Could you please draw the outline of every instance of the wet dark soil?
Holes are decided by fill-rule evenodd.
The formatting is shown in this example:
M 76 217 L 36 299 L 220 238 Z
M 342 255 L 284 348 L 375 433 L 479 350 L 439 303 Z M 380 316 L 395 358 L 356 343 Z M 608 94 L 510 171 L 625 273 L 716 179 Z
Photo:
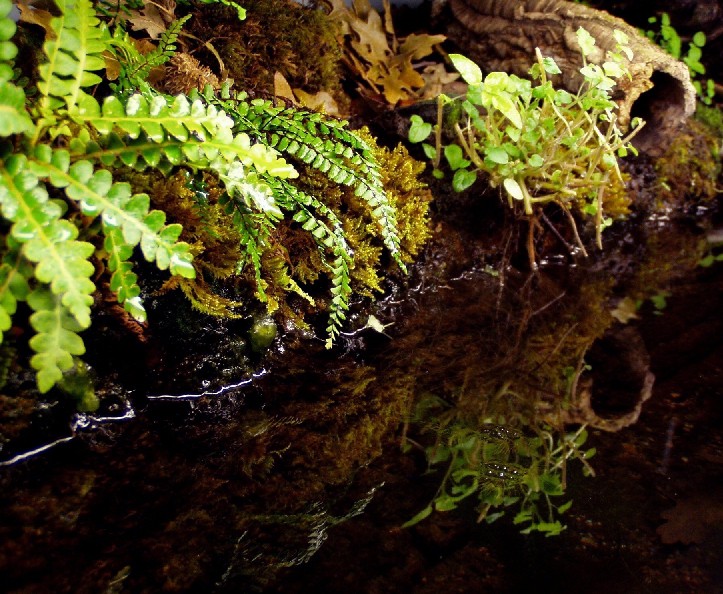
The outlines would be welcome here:
M 723 592 L 723 351 L 722 330 L 723 281 L 720 270 L 700 273 L 677 284 L 663 314 L 646 316 L 640 325 L 657 379 L 653 397 L 646 405 L 638 423 L 616 434 L 593 433 L 592 442 L 598 449 L 595 478 L 572 477 L 569 492 L 574 502 L 567 520 L 567 530 L 557 538 L 517 534 L 510 525 L 474 525 L 474 511 L 434 515 L 424 523 L 408 530 L 399 529 L 399 517 L 409 517 L 424 505 L 436 488 L 435 480 L 424 481 L 415 476 L 413 461 L 390 454 L 364 472 L 386 484 L 363 515 L 333 529 L 326 544 L 309 564 L 285 575 L 272 591 L 291 593 L 313 591 L 373 593 L 378 592 L 587 592 L 676 593 Z
M 400 452 L 400 424 L 420 391 L 484 383 L 489 375 L 468 372 L 484 366 L 494 346 L 513 352 L 504 340 L 522 328 L 542 336 L 551 322 L 560 323 L 573 314 L 579 322 L 620 297 L 609 291 L 611 273 L 598 262 L 585 274 L 552 258 L 539 275 L 506 270 L 505 291 L 484 262 L 489 256 L 461 224 L 456 234 L 445 226 L 445 242 L 431 244 L 426 263 L 415 271 L 409 289 L 390 293 L 376 311 L 390 336 L 363 330 L 349 332 L 338 351 L 329 353 L 305 339 L 282 338 L 255 377 L 212 396 L 134 400 L 136 418 L 103 424 L 39 454 L 0 469 L 0 578 L 7 592 L 362 592 L 599 592 L 723 592 L 723 480 L 723 345 L 720 338 L 723 327 L 723 268 L 690 268 L 701 234 L 685 215 L 682 223 L 654 224 L 653 242 L 635 256 L 644 259 L 662 243 L 669 247 L 668 260 L 642 273 L 610 246 L 621 294 L 656 277 L 668 294 L 665 305 L 648 301 L 629 324 L 640 333 L 658 381 L 638 423 L 617 433 L 593 431 L 595 479 L 570 471 L 568 494 L 574 503 L 564 520 L 568 528 L 557 538 L 521 534 L 508 520 L 476 525 L 472 504 L 452 512 L 436 514 L 409 530 L 400 526 L 428 503 L 439 483 L 439 475 L 425 475 L 425 462 L 420 454 Z M 182 395 L 192 373 L 171 375 L 165 393 L 156 377 L 150 395 Z M 154 353 L 154 370 L 187 369 Z M 511 359 L 523 371 L 531 351 Z M 588 287 L 597 287 L 600 296 L 590 300 Z M 192 352 L 189 361 L 206 360 Z

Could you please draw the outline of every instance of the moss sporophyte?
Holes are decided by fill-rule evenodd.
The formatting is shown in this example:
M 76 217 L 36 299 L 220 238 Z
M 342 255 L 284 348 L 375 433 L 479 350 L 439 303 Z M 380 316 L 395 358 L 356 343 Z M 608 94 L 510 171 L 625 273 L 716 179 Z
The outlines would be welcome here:
M 451 54 L 450 58 L 468 86 L 466 96 L 453 98 L 441 94 L 439 98 L 436 123 L 427 122 L 417 115 L 411 117 L 409 141 L 422 144 L 423 151 L 433 163 L 435 176 L 444 177 L 443 165 L 453 173 L 452 184 L 455 191 L 464 191 L 476 181 L 479 173 L 484 173 L 490 186 L 503 188 L 511 209 L 520 205 L 525 215 L 532 217 L 537 206 L 555 202 L 567 216 L 580 250 L 587 253 L 576 229 L 572 209 L 594 217 L 597 245 L 601 247 L 601 232 L 613 221 L 605 215 L 605 195 L 617 193 L 624 183 L 617 159 L 637 152 L 630 142 L 644 123 L 637 117 L 631 122 L 632 131 L 625 135 L 617 125 L 616 104 L 612 99 L 612 91 L 620 78 L 630 76 L 625 63 L 632 58 L 625 33 L 615 31 L 616 51 L 608 51 L 603 65 L 588 63 L 587 58 L 595 49 L 595 39 L 581 27 L 576 34 L 584 62 L 580 71 L 584 80 L 577 94 L 554 88 L 547 76 L 562 74 L 553 58 L 543 56 L 537 48 L 529 80 L 502 72 L 491 72 L 485 76 L 474 62 L 459 54 Z M 450 131 L 454 141 L 446 142 L 444 131 Z

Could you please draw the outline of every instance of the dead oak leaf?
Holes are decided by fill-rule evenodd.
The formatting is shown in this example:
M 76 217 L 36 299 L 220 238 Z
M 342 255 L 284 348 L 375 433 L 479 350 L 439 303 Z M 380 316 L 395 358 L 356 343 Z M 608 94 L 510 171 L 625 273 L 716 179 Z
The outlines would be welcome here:
M 387 74 L 381 77 L 379 82 L 383 88 L 383 92 L 386 99 L 390 105 L 396 105 L 399 101 L 407 99 L 414 94 L 414 90 L 424 85 L 424 79 L 412 68 L 411 63 L 399 63 L 391 66 Z
M 17 3 L 20 13 L 20 21 L 25 23 L 37 25 L 41 27 L 46 31 L 46 40 L 52 40 L 56 38 L 55 33 L 51 25 L 51 20 L 55 17 L 48 11 L 32 6 L 26 1 L 21 1 Z
M 333 97 L 327 91 L 320 91 L 314 94 L 310 94 L 298 88 L 293 90 L 300 103 L 305 107 L 312 110 L 321 112 L 327 115 L 338 117 L 342 116 L 338 105 Z
M 451 73 L 446 70 L 444 65 L 440 63 L 428 64 L 422 71 L 421 75 L 424 81 L 424 85 L 420 91 L 419 99 L 432 99 L 437 97 L 442 93 L 448 85 L 459 78 L 459 73 Z
M 446 36 L 442 35 L 416 34 L 410 34 L 403 41 L 399 49 L 399 54 L 410 55 L 412 60 L 418 60 L 431 54 L 434 50 L 434 45 L 440 44 L 446 40 Z
M 174 19 L 175 2 L 165 2 L 164 4 L 146 3 L 143 9 L 132 11 L 129 20 L 133 31 L 146 31 L 151 39 L 157 39 L 166 31 L 168 26 Z
M 363 58 L 369 62 L 383 61 L 391 52 L 385 31 L 383 29 L 381 18 L 377 12 L 373 12 L 368 15 L 368 20 L 355 19 L 350 24 L 351 29 L 358 39 L 351 41 L 353 49 Z

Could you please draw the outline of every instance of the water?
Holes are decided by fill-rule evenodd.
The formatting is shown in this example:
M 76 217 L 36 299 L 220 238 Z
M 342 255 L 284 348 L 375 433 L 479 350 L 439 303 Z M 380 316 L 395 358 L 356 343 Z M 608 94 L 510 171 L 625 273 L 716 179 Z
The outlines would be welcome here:
M 441 213 L 434 241 L 406 284 L 389 284 L 387 296 L 370 311 L 357 306 L 336 351 L 326 352 L 320 342 L 289 333 L 263 358 L 245 353 L 241 325 L 196 319 L 162 300 L 148 307 L 160 320 L 151 345 L 122 345 L 125 359 L 101 348 L 107 338 L 98 337 L 90 356 L 106 408 L 95 415 L 79 415 L 52 401 L 6 424 L 0 480 L 0 581 L 7 592 L 416 592 L 527 592 L 532 591 L 585 592 L 722 592 L 723 534 L 721 517 L 723 361 L 721 306 L 723 278 L 720 266 L 705 269 L 695 266 L 707 243 L 701 219 L 668 208 L 665 221 L 653 215 L 610 230 L 604 255 L 585 261 L 567 254 L 551 235 L 537 273 L 525 271 L 526 257 L 516 257 L 516 225 L 481 227 L 475 214 Z M 436 397 L 451 407 L 436 422 L 488 420 L 510 432 L 582 419 L 589 424 L 595 478 L 582 476 L 581 465 L 569 462 L 564 478 L 573 506 L 562 518 L 567 527 L 560 536 L 521 535 L 508 514 L 493 524 L 476 524 L 479 512 L 472 497 L 453 511 L 435 514 L 410 529 L 400 527 L 434 498 L 444 472 L 428 473 L 422 449 L 401 450 L 402 443 L 425 445 L 424 424 L 407 423 L 421 400 Z M 648 374 L 657 376 L 651 396 Z

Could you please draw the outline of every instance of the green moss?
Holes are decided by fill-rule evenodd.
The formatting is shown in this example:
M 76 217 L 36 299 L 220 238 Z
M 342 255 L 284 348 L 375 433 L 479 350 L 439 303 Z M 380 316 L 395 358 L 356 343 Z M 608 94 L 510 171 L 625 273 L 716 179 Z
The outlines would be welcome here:
M 340 63 L 342 52 L 336 38 L 337 28 L 322 11 L 306 8 L 291 0 L 249 0 L 242 3 L 247 12 L 247 19 L 241 22 L 228 10 L 229 19 L 223 18 L 224 11 L 218 7 L 203 8 L 196 23 L 191 20 L 188 25 L 192 32 L 202 39 L 212 41 L 226 68 L 226 74 L 235 81 L 236 87 L 252 91 L 273 92 L 274 72 L 280 72 L 293 88 L 301 88 L 310 93 L 327 90 L 341 99 L 340 78 Z
M 214 176 L 206 172 L 195 174 L 183 169 L 167 178 L 158 172 L 152 171 L 140 173 L 132 171 L 126 172 L 124 177 L 133 187 L 135 191 L 148 193 L 154 208 L 159 208 L 166 213 L 169 222 L 179 223 L 183 226 L 182 239 L 192 245 L 191 250 L 195 257 L 193 263 L 197 273 L 195 279 L 171 278 L 161 291 L 180 288 L 196 309 L 209 315 L 228 317 L 239 317 L 235 310 L 243 304 L 237 300 L 225 297 L 220 292 L 221 286 L 214 286 L 232 277 L 242 256 L 238 231 L 231 218 L 219 204 L 219 198 L 223 192 Z
M 715 107 L 711 107 L 698 103 L 695 115 L 695 118 L 700 122 L 707 126 L 711 131 L 715 133 L 719 140 L 723 140 L 723 110 Z
M 658 197 L 662 203 L 675 206 L 681 206 L 687 201 L 703 202 L 711 200 L 718 194 L 716 183 L 720 170 L 720 161 L 721 139 L 709 128 L 694 120 L 690 120 L 684 130 L 674 138 L 668 149 L 655 165 L 659 180 Z
M 255 319 L 249 333 L 249 337 L 252 350 L 257 353 L 261 352 L 269 348 L 273 342 L 277 334 L 278 329 L 276 323 L 268 316 L 260 316 Z
M 91 371 L 88 365 L 81 361 L 76 359 L 72 368 L 64 373 L 62 379 L 57 383 L 57 387 L 68 396 L 76 401 L 76 406 L 79 412 L 95 412 L 99 407 L 99 399 L 95 393 L 93 381 L 91 375 Z

